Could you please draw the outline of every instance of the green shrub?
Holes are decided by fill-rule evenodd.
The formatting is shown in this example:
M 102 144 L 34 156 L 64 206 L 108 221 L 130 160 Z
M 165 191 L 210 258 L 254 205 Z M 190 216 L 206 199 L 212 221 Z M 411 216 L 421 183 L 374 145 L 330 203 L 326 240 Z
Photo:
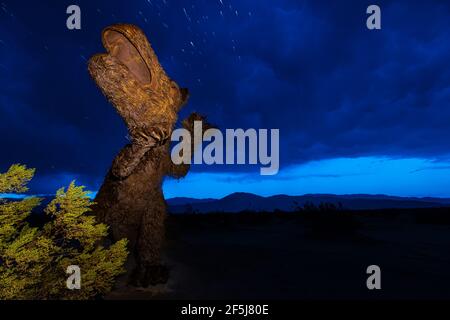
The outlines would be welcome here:
M 127 241 L 123 239 L 106 248 L 101 245 L 107 234 L 108 226 L 96 223 L 90 208 L 91 202 L 85 189 L 72 182 L 67 189 L 58 190 L 55 199 L 44 209 L 50 220 L 40 227 L 33 227 L 26 221 L 33 209 L 40 205 L 41 199 L 33 197 L 26 198 L 20 201 L 0 201 L 0 299 L 87 299 L 103 295 L 111 290 L 117 276 L 124 272 L 124 264 L 128 255 L 126 247 Z M 27 183 L 33 178 L 34 170 L 22 165 L 13 165 L 6 173 L 0 174 L 0 193 L 23 193 L 27 191 Z M 81 271 L 81 289 L 69 290 L 66 285 L 67 277 L 66 270 L 69 265 L 78 265 Z

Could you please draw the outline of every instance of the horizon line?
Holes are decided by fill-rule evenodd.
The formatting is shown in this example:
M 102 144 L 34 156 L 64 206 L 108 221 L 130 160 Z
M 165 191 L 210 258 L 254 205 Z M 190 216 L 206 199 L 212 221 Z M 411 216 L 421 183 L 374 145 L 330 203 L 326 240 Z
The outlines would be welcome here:
M 279 196 L 297 197 L 310 196 L 338 196 L 342 197 L 351 196 L 367 196 L 376 197 L 374 196 L 383 197 L 419 199 L 424 199 L 428 198 L 435 199 L 450 199 L 450 197 L 420 196 L 403 196 L 393 195 L 381 193 L 346 193 L 342 194 L 334 193 L 309 193 L 294 195 L 285 194 L 281 193 L 270 195 L 260 195 L 255 193 L 240 191 L 236 191 L 219 198 L 210 197 L 202 198 L 193 197 L 185 196 L 181 196 L 171 197 L 164 200 L 168 201 L 167 200 L 183 198 L 197 200 L 220 200 L 235 194 L 245 194 L 257 196 L 263 198 L 267 198 Z M 21 199 L 35 197 L 53 197 L 57 194 L 27 194 L 5 193 L 0 193 L 0 199 Z M 94 199 L 98 191 L 90 192 L 89 198 Z

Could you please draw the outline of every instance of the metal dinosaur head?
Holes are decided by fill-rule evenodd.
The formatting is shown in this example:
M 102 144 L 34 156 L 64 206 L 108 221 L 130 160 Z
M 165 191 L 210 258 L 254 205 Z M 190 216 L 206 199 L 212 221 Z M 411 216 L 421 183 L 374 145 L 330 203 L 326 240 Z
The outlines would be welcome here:
M 94 55 L 89 61 L 88 66 L 90 74 L 104 94 L 117 110 L 127 125 L 131 134 L 144 131 L 148 128 L 162 128 L 170 134 L 177 119 L 177 112 L 186 102 L 188 98 L 188 89 L 180 89 L 178 85 L 167 76 L 160 64 L 157 57 L 143 31 L 134 25 L 124 24 L 117 24 L 105 28 L 102 32 L 102 41 L 107 53 Z

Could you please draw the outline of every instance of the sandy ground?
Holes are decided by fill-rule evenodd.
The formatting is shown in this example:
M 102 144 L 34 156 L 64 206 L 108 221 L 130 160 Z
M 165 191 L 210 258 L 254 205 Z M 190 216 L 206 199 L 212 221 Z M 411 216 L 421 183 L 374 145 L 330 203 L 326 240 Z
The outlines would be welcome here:
M 390 219 L 358 216 L 354 219 L 360 223 L 358 227 L 340 232 L 331 232 L 312 226 L 301 219 L 283 219 L 275 217 L 258 222 L 228 222 L 218 218 L 205 220 L 192 217 L 192 222 L 178 216 L 171 218 L 168 234 L 169 239 L 165 260 L 171 268 L 171 278 L 168 284 L 147 289 L 123 288 L 110 294 L 107 299 L 411 299 L 450 299 L 450 225 L 419 224 L 407 215 Z M 380 265 L 382 290 L 369 291 L 366 286 L 366 267 L 373 264 Z

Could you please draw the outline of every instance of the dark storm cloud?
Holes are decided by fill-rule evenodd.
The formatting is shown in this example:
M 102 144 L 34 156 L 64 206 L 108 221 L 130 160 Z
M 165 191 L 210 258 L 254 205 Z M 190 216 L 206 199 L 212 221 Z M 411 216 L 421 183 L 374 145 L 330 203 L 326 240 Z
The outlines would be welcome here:
M 146 31 L 170 76 L 191 90 L 191 99 L 182 116 L 193 110 L 208 114 L 211 121 L 223 128 L 281 128 L 281 166 L 328 158 L 376 155 L 396 157 L 418 157 L 441 158 L 449 153 L 450 130 L 450 4 L 443 1 L 379 1 L 382 11 L 382 31 L 368 31 L 365 26 L 367 1 L 296 1 L 292 0 L 262 1 L 199 0 L 195 1 L 151 0 L 145 1 L 80 1 L 82 16 L 82 31 L 70 31 L 65 28 L 65 9 L 71 2 L 41 2 L 28 7 L 19 1 L 4 1 L 0 15 L 0 129 L 3 151 L 0 163 L 2 169 L 15 162 L 23 162 L 35 167 L 49 181 L 56 177 L 81 177 L 94 188 L 98 185 L 113 156 L 126 141 L 124 125 L 89 78 L 85 62 L 92 54 L 103 51 L 100 41 L 100 30 L 106 25 L 117 22 L 137 23 Z

